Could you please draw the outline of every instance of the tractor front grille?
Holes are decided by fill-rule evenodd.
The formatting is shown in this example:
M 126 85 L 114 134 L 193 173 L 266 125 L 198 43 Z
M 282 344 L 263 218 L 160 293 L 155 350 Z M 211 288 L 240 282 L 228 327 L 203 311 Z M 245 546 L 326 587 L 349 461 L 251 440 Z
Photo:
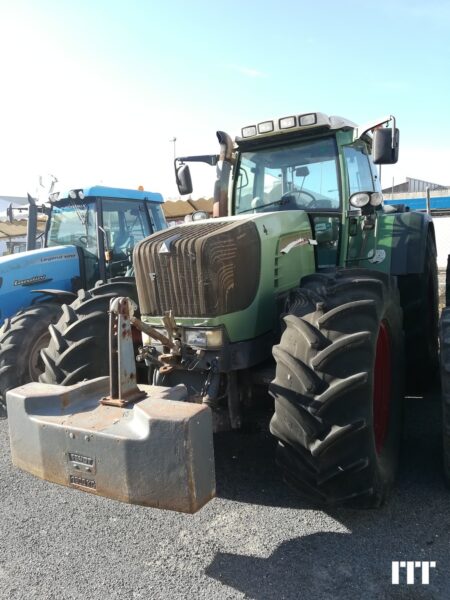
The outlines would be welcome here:
M 251 220 L 217 221 L 213 220 L 171 228 L 154 234 L 136 245 L 133 260 L 136 276 L 141 315 L 160 316 L 172 309 L 174 317 L 214 317 L 245 309 L 253 300 L 258 289 L 260 273 L 260 242 L 257 228 Z

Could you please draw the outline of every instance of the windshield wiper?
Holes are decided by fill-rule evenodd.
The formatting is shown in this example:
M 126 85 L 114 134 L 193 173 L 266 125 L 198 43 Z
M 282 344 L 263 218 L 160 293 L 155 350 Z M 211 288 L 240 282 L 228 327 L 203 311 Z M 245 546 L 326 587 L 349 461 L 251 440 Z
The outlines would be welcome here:
M 83 204 L 81 208 L 79 205 L 77 205 L 75 201 L 70 198 L 69 197 L 69 202 L 72 207 L 75 211 L 81 223 L 85 228 L 87 224 L 87 207 Z M 83 215 L 82 209 L 84 209 L 84 213 Z

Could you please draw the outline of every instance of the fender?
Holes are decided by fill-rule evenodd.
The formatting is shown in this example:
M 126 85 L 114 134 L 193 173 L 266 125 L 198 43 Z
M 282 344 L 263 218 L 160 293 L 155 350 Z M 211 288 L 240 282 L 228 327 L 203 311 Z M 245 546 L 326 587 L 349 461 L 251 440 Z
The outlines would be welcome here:
M 33 304 L 43 301 L 49 296 L 56 302 L 61 304 L 73 302 L 77 297 L 77 293 L 70 291 L 55 289 L 38 289 L 36 290 L 31 290 L 31 294 L 39 294 L 39 296 L 35 296 L 30 303 Z
M 391 270 L 391 275 L 400 275 L 416 273 L 420 273 L 423 271 L 428 235 L 431 235 L 434 243 L 435 253 L 436 255 L 436 243 L 434 227 L 431 216 L 426 213 L 413 211 L 409 212 L 396 213 L 388 217 L 393 219 L 392 224 Z
M 33 292 L 42 290 L 42 284 L 50 282 L 57 295 L 61 298 L 61 293 L 68 292 L 73 292 L 79 287 L 80 277 L 80 261 L 76 246 L 57 246 L 0 257 L 0 326 L 6 318 L 13 316 L 18 310 L 29 307 L 37 298 Z

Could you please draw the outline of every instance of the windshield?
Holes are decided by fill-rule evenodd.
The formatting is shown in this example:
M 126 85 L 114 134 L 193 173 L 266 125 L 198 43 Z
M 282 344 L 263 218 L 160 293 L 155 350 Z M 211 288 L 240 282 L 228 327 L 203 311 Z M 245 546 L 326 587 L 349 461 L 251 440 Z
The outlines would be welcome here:
M 301 209 L 312 210 L 337 210 L 340 205 L 337 146 L 333 137 L 318 140 L 298 142 L 278 147 L 242 152 L 239 163 L 239 169 L 235 186 L 235 214 L 250 212 L 258 212 Z
M 75 245 L 87 250 L 93 254 L 97 254 L 97 233 L 95 209 L 95 202 L 79 204 L 74 201 L 66 204 L 52 206 L 47 242 L 47 246 L 66 245 Z

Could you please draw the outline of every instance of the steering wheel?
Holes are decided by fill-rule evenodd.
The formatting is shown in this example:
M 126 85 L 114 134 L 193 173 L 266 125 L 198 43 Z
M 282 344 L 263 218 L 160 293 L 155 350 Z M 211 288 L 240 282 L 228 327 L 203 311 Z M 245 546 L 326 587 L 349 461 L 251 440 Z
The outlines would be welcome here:
M 87 246 L 88 237 L 85 235 L 78 237 L 78 240 L 82 246 Z
M 293 196 L 297 197 L 299 199 L 301 195 L 305 195 L 310 197 L 311 199 L 305 207 L 309 207 L 313 205 L 316 201 L 317 200 L 313 194 L 307 191 L 301 190 L 297 190 L 295 191 L 289 191 L 282 195 L 281 200 L 287 199 L 288 197 Z M 298 203 L 296 199 L 296 204 Z

